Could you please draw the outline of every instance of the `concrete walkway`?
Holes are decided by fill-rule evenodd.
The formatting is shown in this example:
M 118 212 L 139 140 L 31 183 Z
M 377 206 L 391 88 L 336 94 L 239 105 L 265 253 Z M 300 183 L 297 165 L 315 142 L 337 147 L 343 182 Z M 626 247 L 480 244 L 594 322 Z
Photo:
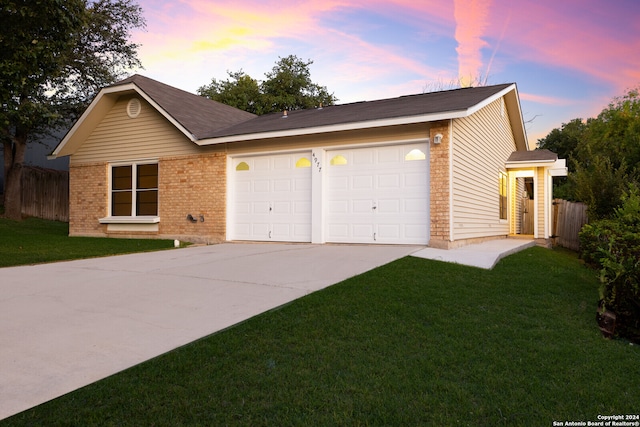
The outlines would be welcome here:
M 273 244 L 224 244 L 218 245 L 50 264 L 0 269 L 0 420 L 89 384 L 166 352 L 318 290 L 410 254 L 419 248 L 412 246 L 368 246 Z
M 492 269 L 502 258 L 530 247 L 535 246 L 534 240 L 515 238 L 506 238 L 504 239 L 498 239 L 476 244 L 469 245 L 454 249 L 446 250 L 431 248 L 424 248 L 413 253 L 412 256 L 446 262 L 450 262 L 470 266 L 486 269 Z
M 532 245 L 531 240 L 503 239 L 447 251 L 413 246 L 272 244 L 226 244 L 85 260 L 0 269 L 0 420 L 52 399 L 313 292 L 408 255 L 489 268 L 504 256 Z

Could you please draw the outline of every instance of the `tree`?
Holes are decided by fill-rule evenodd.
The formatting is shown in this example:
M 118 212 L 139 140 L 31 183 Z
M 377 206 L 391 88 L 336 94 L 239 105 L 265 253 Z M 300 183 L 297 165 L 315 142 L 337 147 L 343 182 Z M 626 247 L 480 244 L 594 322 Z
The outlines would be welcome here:
M 320 105 L 332 105 L 338 100 L 335 96 L 329 93 L 326 87 L 318 85 L 311 80 L 309 67 L 314 61 L 304 61 L 293 54 L 284 58 L 280 58 L 270 72 L 265 74 L 266 79 L 261 83 L 247 75 L 241 70 L 237 72 L 228 72 L 230 79 L 219 81 L 214 78 L 210 84 L 200 87 L 197 91 L 199 95 L 260 115 L 277 111 L 313 108 Z
M 0 136 L 3 145 L 5 186 L 4 204 L 6 216 L 13 219 L 21 219 L 21 177 L 26 147 L 38 134 L 49 133 L 74 119 L 100 88 L 122 78 L 126 70 L 140 65 L 137 55 L 138 45 L 129 42 L 129 31 L 134 28 L 144 27 L 141 8 L 130 0 L 98 0 L 88 3 L 84 0 L 0 0 L 0 19 L 3 24 L 0 29 Z
M 219 81 L 214 78 L 209 85 L 198 88 L 198 94 L 213 100 L 259 115 L 264 113 L 263 108 L 262 95 L 258 81 L 245 74 L 243 70 L 235 72 L 227 72 L 230 78 L 223 81 Z
M 617 97 L 595 118 L 591 118 L 586 121 L 575 119 L 550 132 L 545 138 L 539 140 L 538 147 L 549 149 L 568 159 L 570 170 L 568 185 L 562 189 L 567 193 L 564 197 L 588 203 L 590 219 L 608 218 L 612 215 L 629 183 L 640 183 L 640 97 L 638 88 L 629 90 L 624 96 Z
M 567 159 L 572 158 L 576 149 L 584 139 L 584 135 L 587 127 L 586 122 L 579 118 L 576 118 L 567 123 L 563 123 L 561 127 L 554 129 L 544 138 L 538 140 L 538 147 L 542 149 L 547 149 L 557 154 L 559 158 L 563 158 Z

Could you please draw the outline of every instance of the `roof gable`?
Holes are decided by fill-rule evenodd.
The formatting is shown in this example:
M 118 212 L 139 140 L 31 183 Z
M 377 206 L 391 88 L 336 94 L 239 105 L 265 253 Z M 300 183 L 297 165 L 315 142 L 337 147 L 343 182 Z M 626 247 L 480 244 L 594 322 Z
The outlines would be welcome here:
M 115 104 L 120 96 L 131 94 L 136 94 L 142 97 L 189 139 L 194 142 L 213 132 L 256 117 L 254 114 L 187 92 L 140 75 L 133 76 L 102 89 L 54 150 L 50 158 L 55 158 L 73 154 L 86 139 Z
M 111 86 L 112 89 L 132 83 L 138 87 L 165 112 L 183 126 L 196 139 L 201 139 L 214 132 L 251 119 L 257 115 L 182 90 L 143 76 L 136 74 Z

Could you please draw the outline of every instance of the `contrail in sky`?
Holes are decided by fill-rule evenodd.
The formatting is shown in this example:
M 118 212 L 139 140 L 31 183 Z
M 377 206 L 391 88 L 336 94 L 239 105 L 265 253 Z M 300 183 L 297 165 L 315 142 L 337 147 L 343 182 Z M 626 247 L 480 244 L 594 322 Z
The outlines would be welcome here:
M 475 81 L 480 81 L 481 77 L 482 61 L 481 49 L 488 44 L 481 38 L 488 25 L 489 8 L 491 0 L 454 0 L 454 16 L 456 23 L 455 38 L 458 44 L 456 50 L 458 54 L 458 75 L 461 87 L 468 87 Z

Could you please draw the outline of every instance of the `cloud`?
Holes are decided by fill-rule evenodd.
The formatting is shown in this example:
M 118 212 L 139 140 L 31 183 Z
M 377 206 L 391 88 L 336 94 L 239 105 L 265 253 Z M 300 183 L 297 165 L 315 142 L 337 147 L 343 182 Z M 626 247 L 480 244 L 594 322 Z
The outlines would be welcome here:
M 576 101 L 570 99 L 555 97 L 539 95 L 530 93 L 526 93 L 520 92 L 519 94 L 521 100 L 540 104 L 556 106 L 567 106 L 575 104 Z
M 482 38 L 489 24 L 489 14 L 490 0 L 454 0 L 455 34 L 455 39 L 458 44 L 456 50 L 458 54 L 458 73 L 460 80 L 461 86 L 465 87 L 471 85 L 474 81 L 482 78 L 481 74 L 483 66 L 481 49 L 489 45 Z

